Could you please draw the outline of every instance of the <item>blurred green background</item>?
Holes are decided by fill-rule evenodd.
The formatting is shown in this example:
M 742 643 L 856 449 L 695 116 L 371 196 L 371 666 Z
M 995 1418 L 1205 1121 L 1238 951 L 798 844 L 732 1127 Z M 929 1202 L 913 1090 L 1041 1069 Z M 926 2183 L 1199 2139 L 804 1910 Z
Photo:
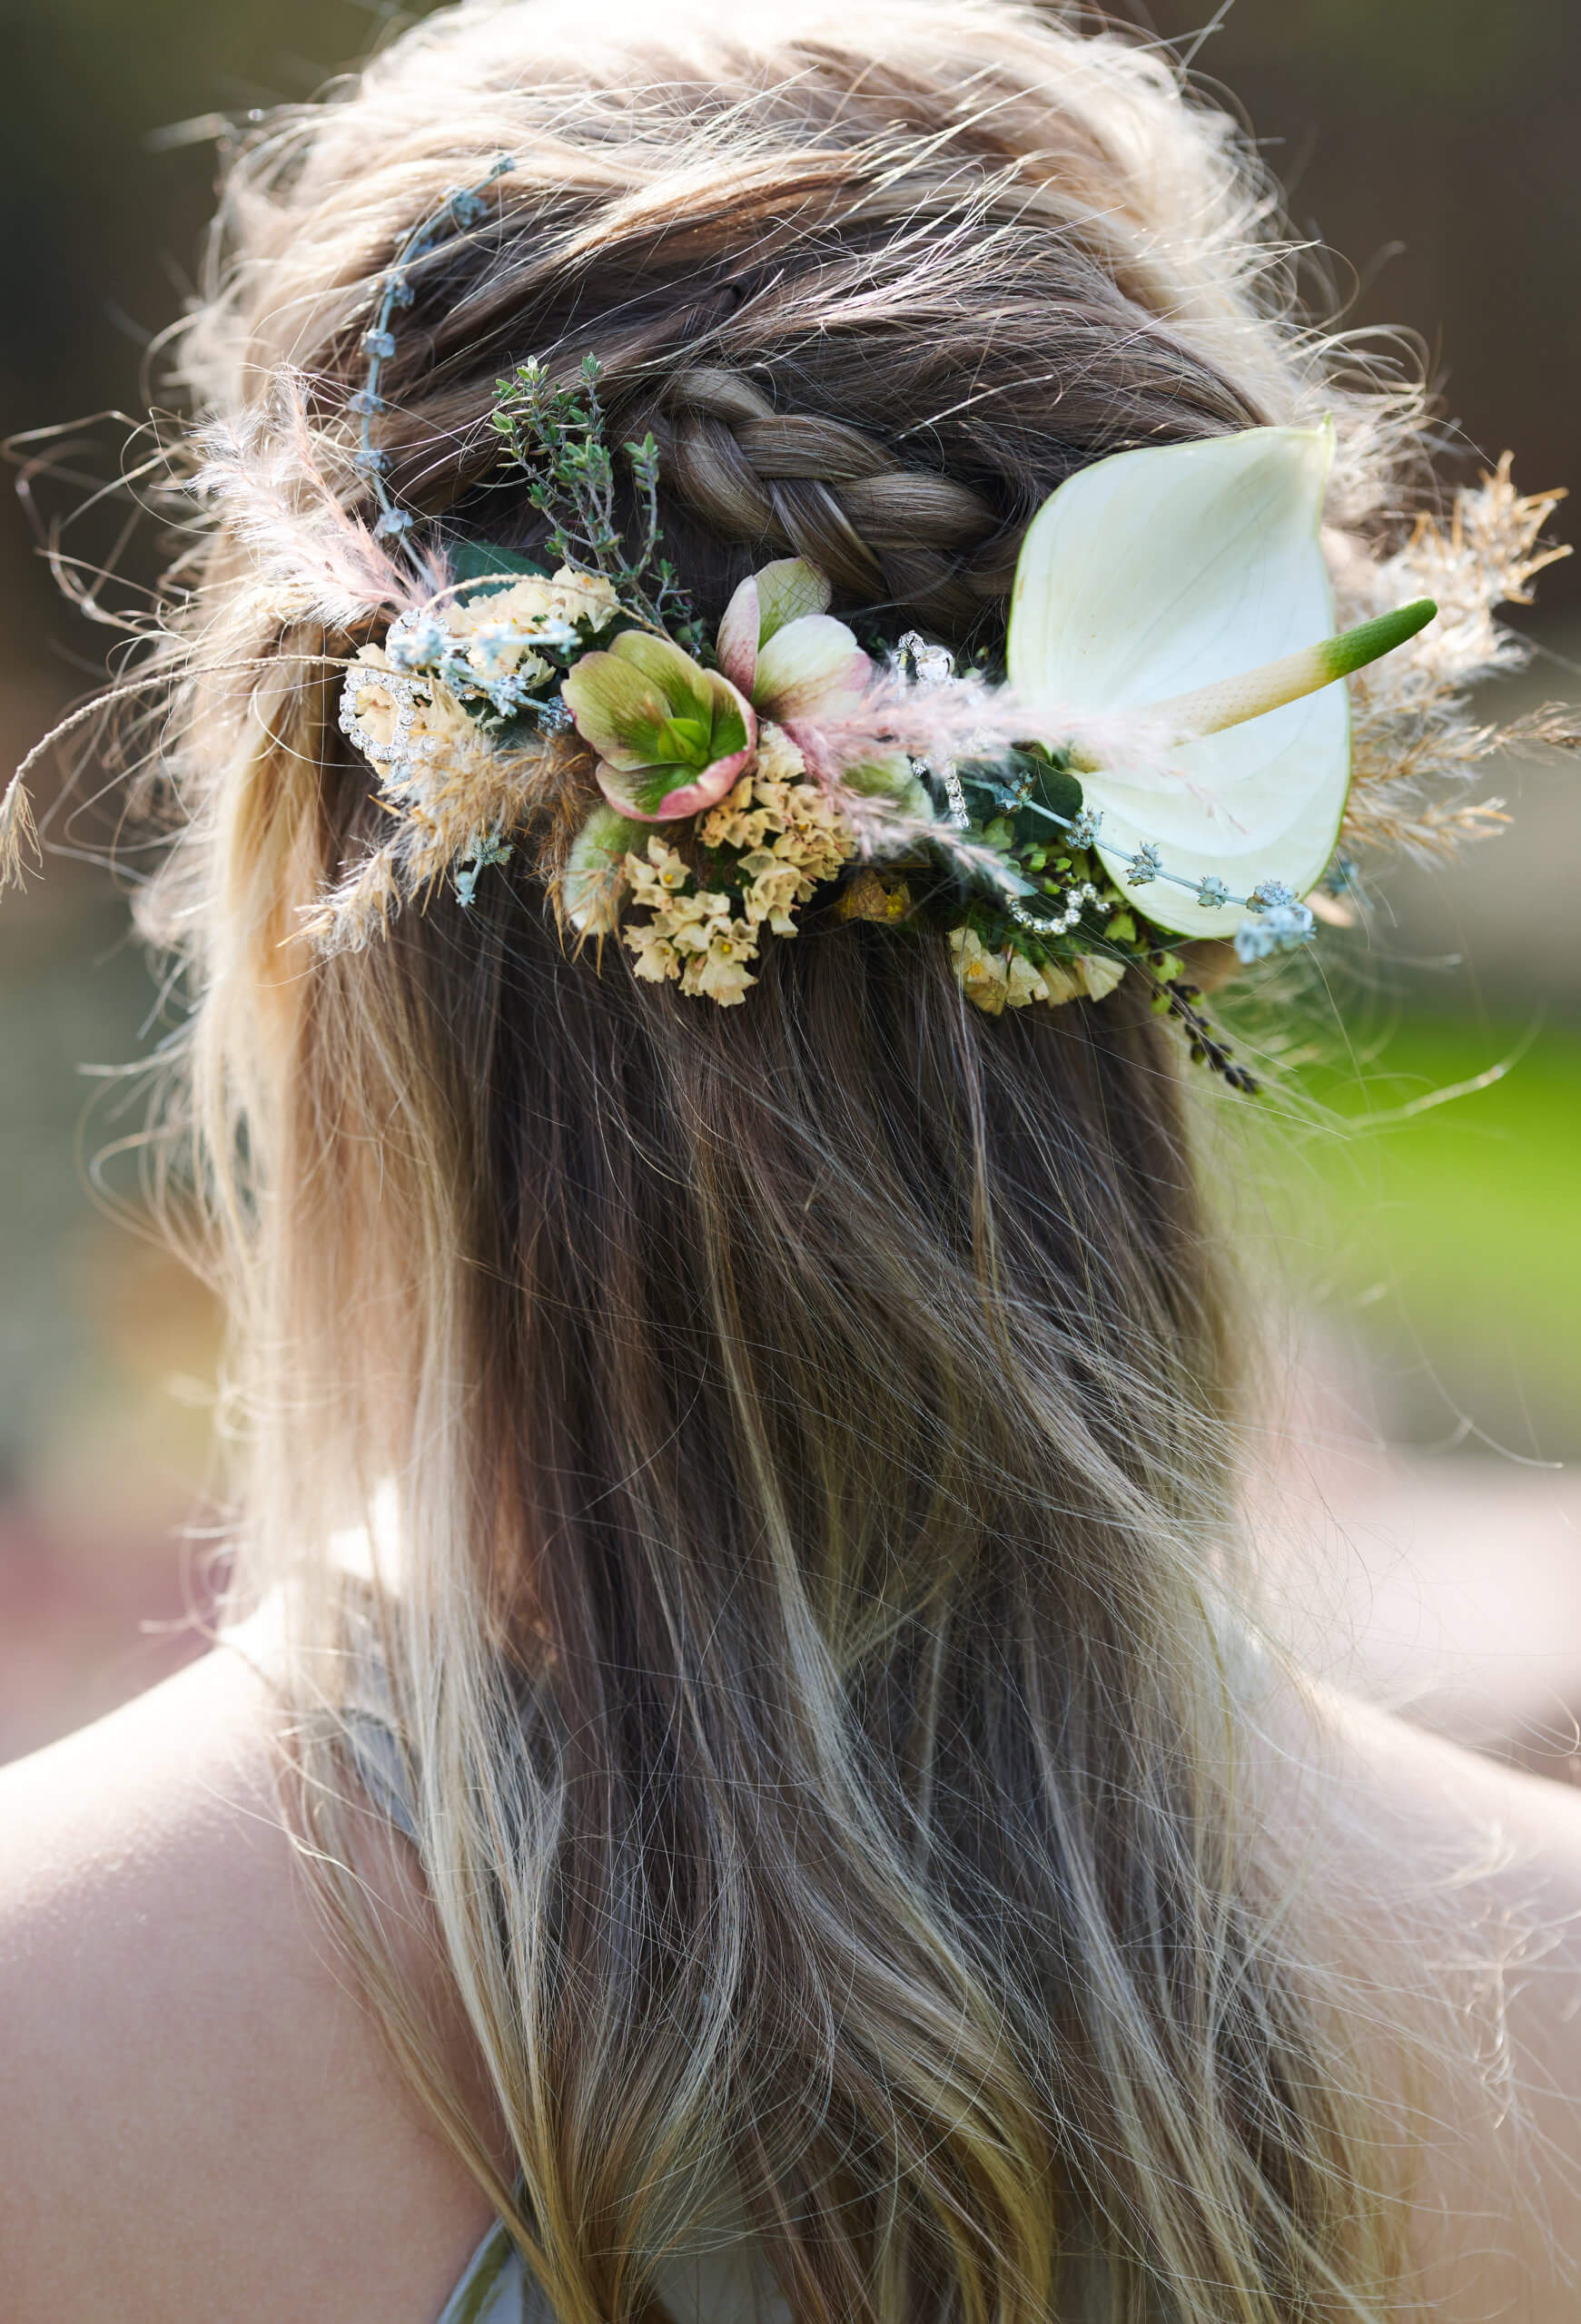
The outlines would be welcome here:
M 1400 872 L 1382 893 L 1369 934 L 1338 947 L 1332 1006 L 1312 1007 L 1311 1112 L 1229 1132 L 1244 1184 L 1237 1220 L 1289 1299 L 1287 1430 L 1269 1456 L 1283 1523 L 1309 1541 L 1384 1531 L 1426 1573 L 1460 1543 L 1473 1631 L 1523 1554 L 1527 1623 L 1581 1663 L 1581 1609 L 1567 1599 L 1581 1510 L 1561 1462 L 1581 1452 L 1581 1236 L 1576 1199 L 1581 1124 L 1581 953 L 1575 901 L 1581 769 L 1517 764 L 1497 773 L 1518 816 L 1510 833 L 1446 871 Z M 0 917 L 0 1757 L 62 1729 L 168 1663 L 203 1530 L 217 1334 L 204 1299 L 173 1263 L 104 1216 L 89 1160 L 136 1125 L 118 1084 L 80 1071 L 133 1058 L 153 1039 L 155 989 L 108 875 L 66 856 Z M 1211 0 L 1118 12 L 1177 47 L 1204 83 L 1228 91 L 1285 186 L 1313 284 L 1339 301 L 1347 330 L 1404 329 L 1443 392 L 1446 471 L 1469 479 L 1510 445 L 1526 490 L 1581 476 L 1581 8 L 1549 0 L 1238 0 L 1204 28 Z M 0 157 L 9 231 L 0 241 L 4 428 L 14 433 L 145 408 L 161 397 L 159 337 L 191 297 L 224 123 L 315 91 L 410 15 L 355 0 L 11 0 L 3 9 L 15 102 Z M 13 759 L 104 675 L 110 636 L 61 603 L 39 555 L 26 507 L 0 505 L 0 757 Z M 1508 708 L 1581 690 L 1581 558 L 1543 576 L 1539 607 L 1515 616 L 1536 647 L 1532 671 L 1505 689 Z M 124 428 L 103 418 L 54 445 L 65 487 L 36 487 L 41 517 L 114 473 Z M 121 521 L 112 510 L 81 539 L 103 556 Z M 1431 1691 L 1419 1652 L 1400 1690 Z M 103 837 L 93 812 L 57 837 Z M 1377 1558 L 1361 1580 L 1376 1611 Z

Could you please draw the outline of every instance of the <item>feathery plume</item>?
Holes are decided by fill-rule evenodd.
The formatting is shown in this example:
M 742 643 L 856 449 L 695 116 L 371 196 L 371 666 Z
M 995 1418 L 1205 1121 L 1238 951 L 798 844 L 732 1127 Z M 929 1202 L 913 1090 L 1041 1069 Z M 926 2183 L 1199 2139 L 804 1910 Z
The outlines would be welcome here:
M 342 951 L 362 951 L 376 939 L 386 935 L 401 901 L 396 850 L 388 844 L 355 866 L 301 916 L 301 931 L 322 958 Z
M 42 864 L 42 854 L 30 797 L 20 769 L 12 778 L 0 803 L 0 894 L 11 886 L 24 887 L 24 857 L 31 856 L 35 865 Z
M 1516 750 L 1581 748 L 1581 715 L 1555 704 L 1504 724 L 1479 722 L 1469 712 L 1468 691 L 1483 681 L 1523 667 L 1531 652 L 1526 642 L 1495 617 L 1498 606 L 1530 603 L 1535 575 L 1571 552 L 1567 545 L 1543 542 L 1543 528 L 1564 496 L 1559 490 L 1522 496 L 1514 486 L 1508 453 L 1478 484 L 1457 492 L 1447 526 L 1423 516 L 1396 554 L 1375 564 L 1359 557 L 1340 575 L 1342 589 L 1359 612 L 1371 612 L 1405 595 L 1430 595 L 1439 606 L 1438 618 L 1408 654 L 1376 662 L 1353 680 L 1353 783 L 1343 832 L 1344 842 L 1440 860 L 1468 841 L 1497 835 L 1505 820 L 1497 802 L 1468 805 L 1435 803 L 1432 793 L 1466 783 L 1486 761 Z
M 193 481 L 193 492 L 214 504 L 231 532 L 252 553 L 264 590 L 288 594 L 297 619 L 316 619 L 330 630 L 352 630 L 375 616 L 407 611 L 424 602 L 448 577 L 436 562 L 420 570 L 399 562 L 385 550 L 363 518 L 345 507 L 326 471 L 325 451 L 311 427 L 301 375 L 286 372 L 268 402 L 234 425 L 214 424 L 203 435 L 204 459 Z
M 933 848 L 944 852 L 964 876 L 1008 893 L 1010 868 L 1003 852 L 937 817 L 911 811 L 890 798 L 859 793 L 842 784 L 835 795 L 855 836 L 857 853 L 865 861 L 877 862 Z
M 1078 765 L 1100 766 L 1128 782 L 1160 789 L 1192 787 L 1172 759 L 1179 739 L 1170 720 L 1149 712 L 1097 716 L 969 674 L 946 684 L 918 685 L 892 665 L 876 667 L 861 694 L 827 714 L 781 721 L 796 740 L 813 778 L 829 787 L 840 786 L 845 770 L 897 754 L 934 763 L 998 757 L 1036 737 L 1067 747 Z

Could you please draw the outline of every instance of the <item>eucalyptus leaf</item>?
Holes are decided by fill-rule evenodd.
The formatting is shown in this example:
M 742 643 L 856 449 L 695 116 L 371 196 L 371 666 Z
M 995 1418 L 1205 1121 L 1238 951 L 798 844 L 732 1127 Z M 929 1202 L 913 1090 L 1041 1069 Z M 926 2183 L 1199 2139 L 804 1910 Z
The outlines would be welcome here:
M 504 581 L 522 576 L 549 578 L 543 566 L 522 554 L 489 542 L 462 541 L 450 545 L 447 557 L 455 580 L 468 584 L 497 578 Z
M 1062 755 L 1039 750 L 1023 753 L 1034 773 L 1031 796 L 1047 811 L 1072 823 L 1080 813 L 1085 802 L 1082 783 Z

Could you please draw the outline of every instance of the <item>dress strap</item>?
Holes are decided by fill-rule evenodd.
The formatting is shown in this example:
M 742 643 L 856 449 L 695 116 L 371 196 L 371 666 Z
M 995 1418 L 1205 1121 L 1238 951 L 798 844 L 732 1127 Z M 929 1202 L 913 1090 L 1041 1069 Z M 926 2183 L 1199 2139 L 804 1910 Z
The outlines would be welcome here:
M 408 1763 L 400 1738 L 389 1718 L 377 1709 L 356 1705 L 343 1712 L 343 1724 L 349 1749 L 361 1784 L 371 1803 L 415 1847 L 418 1844 L 418 1831 Z
M 555 2324 L 539 2289 L 528 2279 L 519 2256 L 502 2221 L 487 2234 L 439 2319 L 439 2324 Z

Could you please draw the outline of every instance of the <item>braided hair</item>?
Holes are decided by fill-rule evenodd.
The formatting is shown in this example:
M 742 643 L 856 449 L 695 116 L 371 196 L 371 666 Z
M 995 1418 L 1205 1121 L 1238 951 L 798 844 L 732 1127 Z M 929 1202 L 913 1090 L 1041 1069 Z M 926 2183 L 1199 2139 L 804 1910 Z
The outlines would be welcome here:
M 1379 399 L 1351 397 L 1275 315 L 1288 287 L 1223 116 L 1191 105 L 1155 57 L 1087 41 L 1052 79 L 1042 34 L 1007 11 L 975 49 L 944 11 L 906 14 L 904 42 L 853 92 L 845 54 L 790 28 L 777 44 L 786 76 L 743 107 L 736 92 L 764 81 L 749 40 L 711 28 L 705 67 L 678 24 L 669 51 L 639 36 L 605 54 L 595 35 L 572 67 L 547 43 L 530 97 L 480 50 L 469 95 L 469 142 L 494 134 L 517 155 L 496 216 L 425 261 L 382 384 L 391 409 L 379 433 L 401 497 L 457 534 L 534 545 L 531 515 L 499 492 L 486 419 L 494 377 L 531 355 L 568 385 L 591 352 L 617 429 L 658 439 L 669 551 L 707 615 L 766 555 L 805 555 L 835 582 L 837 608 L 982 644 L 996 637 L 1023 527 L 1047 494 L 1078 467 L 1121 448 L 1339 412 L 1335 517 L 1369 517 L 1378 499 Z M 371 286 L 420 207 L 467 169 L 449 128 L 410 104 L 403 69 L 384 59 L 366 74 L 354 109 L 273 123 L 242 162 L 230 215 L 244 222 L 249 263 L 193 324 L 185 354 L 200 399 L 222 407 L 258 402 L 283 362 L 306 374 L 313 425 L 344 439 Z M 437 17 L 420 37 L 439 69 L 474 18 Z M 957 84 L 941 137 L 935 92 L 943 72 Z M 319 263 L 327 241 L 340 253 L 332 292 Z

